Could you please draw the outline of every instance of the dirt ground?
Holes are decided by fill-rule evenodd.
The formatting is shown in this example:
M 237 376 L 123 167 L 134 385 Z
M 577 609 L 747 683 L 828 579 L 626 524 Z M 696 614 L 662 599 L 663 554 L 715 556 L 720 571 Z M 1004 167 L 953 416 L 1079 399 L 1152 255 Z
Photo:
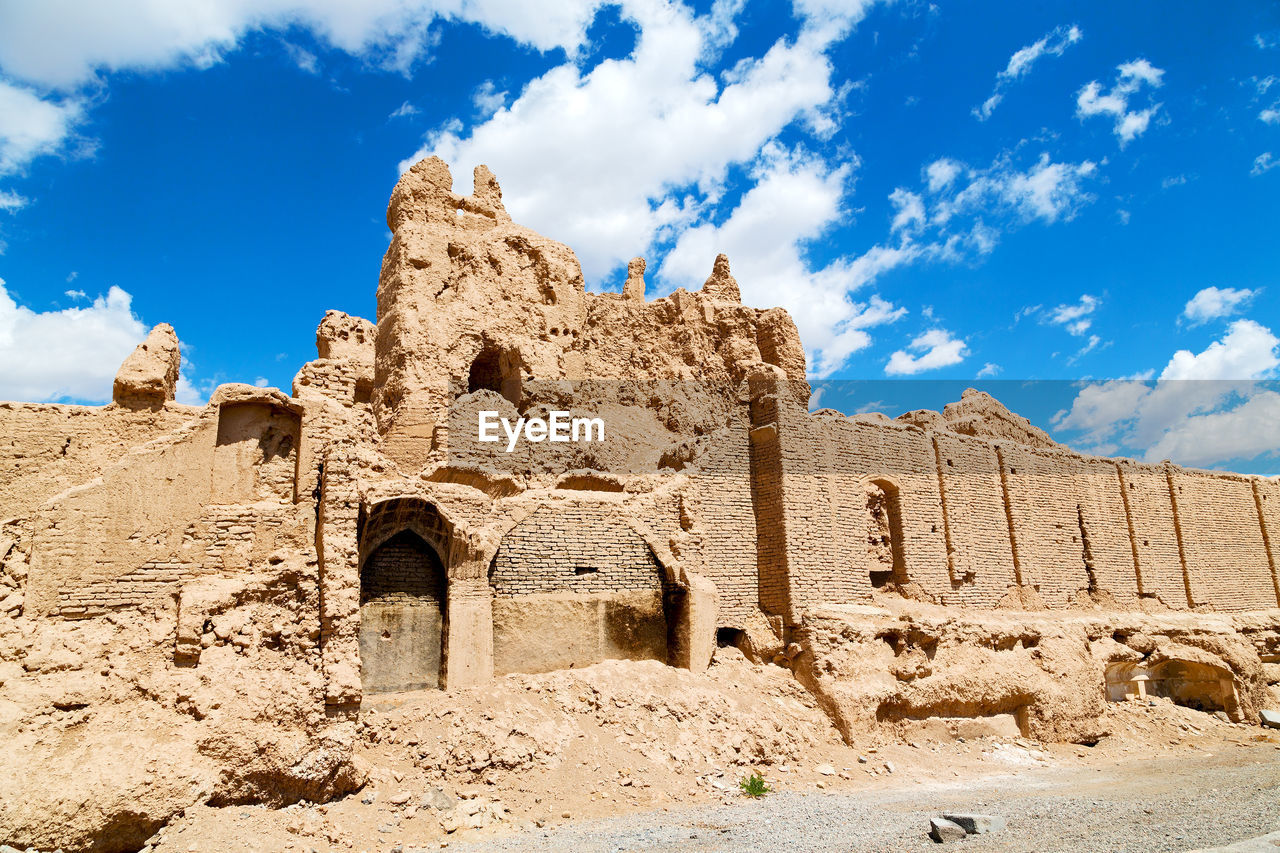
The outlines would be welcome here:
M 1161 699 L 1107 705 L 1104 737 L 1094 745 L 1044 744 L 1021 738 L 1005 719 L 940 720 L 847 746 L 809 695 L 783 667 L 750 664 L 733 650 L 723 650 L 706 676 L 696 676 L 652 662 L 609 662 L 581 670 L 501 679 L 489 688 L 455 694 L 429 692 L 384 696 L 363 715 L 361 758 L 371 766 L 370 783 L 355 795 L 324 805 L 303 803 L 277 810 L 256 806 L 189 809 L 150 841 L 153 851 L 360 851 L 396 853 L 443 848 L 583 850 L 776 848 L 783 837 L 788 849 L 929 850 L 928 818 L 948 809 L 1001 814 L 1010 824 L 1000 835 L 965 840 L 964 849 L 999 850 L 1115 849 L 1186 850 L 1254 838 L 1280 826 L 1280 732 L 1226 721 Z M 758 801 L 742 796 L 738 782 L 753 772 L 763 776 L 773 791 Z

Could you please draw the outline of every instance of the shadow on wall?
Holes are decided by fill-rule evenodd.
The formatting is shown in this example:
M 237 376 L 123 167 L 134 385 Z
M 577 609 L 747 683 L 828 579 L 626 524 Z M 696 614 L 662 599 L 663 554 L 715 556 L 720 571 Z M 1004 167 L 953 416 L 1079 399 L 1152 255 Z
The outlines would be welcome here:
M 1180 705 L 1206 712 L 1225 711 L 1234 721 L 1242 719 L 1240 707 L 1232 672 L 1225 668 L 1207 663 L 1178 659 L 1167 659 L 1154 663 L 1147 661 L 1109 663 L 1106 670 L 1107 693 L 1109 701 L 1143 700 L 1150 696 L 1167 698 Z
M 297 462 L 301 431 L 300 414 L 264 403 L 224 403 L 219 410 L 213 472 L 213 500 L 219 504 L 250 503 L 263 498 L 276 498 L 293 502 L 296 498 Z
M 432 689 L 440 687 L 446 631 L 447 573 L 439 552 L 448 540 L 442 521 L 433 508 L 417 499 L 401 499 L 374 506 L 360 525 L 360 618 L 359 641 L 362 690 L 368 694 L 407 690 Z
M 515 406 L 520 407 L 522 395 L 522 381 L 521 364 L 518 354 L 513 350 L 501 350 L 493 344 L 486 342 L 471 364 L 468 375 L 467 393 L 472 393 L 484 389 L 492 391 L 502 396 Z
M 903 530 L 899 487 L 889 478 L 873 478 L 864 483 L 866 515 L 868 529 L 867 544 L 870 582 L 873 588 L 883 588 L 892 584 L 900 586 L 908 582 L 902 546 Z

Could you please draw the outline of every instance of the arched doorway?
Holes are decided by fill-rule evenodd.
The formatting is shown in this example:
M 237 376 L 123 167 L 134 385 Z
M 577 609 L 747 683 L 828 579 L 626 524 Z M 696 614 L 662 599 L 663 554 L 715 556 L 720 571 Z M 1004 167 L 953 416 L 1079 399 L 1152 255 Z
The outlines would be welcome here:
M 359 639 L 362 690 L 368 694 L 440 687 L 446 621 L 447 575 L 439 550 L 445 540 L 438 513 L 423 501 L 405 499 L 375 506 L 362 527 L 360 586 L 360 630 Z
M 867 554 L 870 582 L 873 587 L 881 588 L 891 585 L 900 586 L 908 581 L 902 545 L 903 533 L 899 489 L 893 481 L 886 478 L 874 478 L 864 482 L 867 532 Z

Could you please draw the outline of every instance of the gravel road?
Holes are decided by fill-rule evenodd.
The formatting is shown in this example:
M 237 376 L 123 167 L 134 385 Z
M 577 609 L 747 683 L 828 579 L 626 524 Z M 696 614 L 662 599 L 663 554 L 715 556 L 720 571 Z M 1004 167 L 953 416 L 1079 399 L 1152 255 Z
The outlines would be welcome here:
M 599 820 L 574 821 L 473 844 L 451 844 L 449 848 L 470 851 L 572 851 L 576 853 L 642 850 L 746 851 L 921 851 L 941 849 L 926 837 L 929 818 L 945 811 L 969 811 L 1005 816 L 1009 827 L 996 835 L 972 836 L 947 848 L 965 851 L 1183 851 L 1228 844 L 1280 830 L 1280 750 L 1260 745 L 1226 750 L 1220 755 L 1141 760 L 1103 767 L 1037 768 L 961 782 L 925 785 L 896 777 L 891 787 L 859 792 L 776 793 L 758 801 L 742 799 L 729 804 L 644 813 Z

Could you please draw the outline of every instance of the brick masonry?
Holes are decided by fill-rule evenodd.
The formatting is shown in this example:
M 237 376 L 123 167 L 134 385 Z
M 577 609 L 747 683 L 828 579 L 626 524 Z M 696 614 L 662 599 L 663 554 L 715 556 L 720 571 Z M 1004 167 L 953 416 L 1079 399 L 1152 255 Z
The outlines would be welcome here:
M 1081 455 L 1066 449 L 1044 449 L 884 422 L 873 422 L 757 405 L 768 424 L 756 426 L 753 463 L 758 528 L 766 516 L 769 533 L 759 533 L 762 590 L 767 572 L 777 574 L 776 589 L 790 588 L 801 603 L 857 603 L 872 600 L 871 571 L 879 567 L 866 543 L 865 484 L 888 484 L 897 489 L 902 541 L 898 542 L 910 580 L 942 604 L 990 607 L 1018 585 L 1035 588 L 1049 608 L 1071 607 L 1083 593 L 1108 595 L 1122 606 L 1135 606 L 1144 595 L 1178 610 L 1196 606 L 1229 612 L 1274 607 L 1280 602 L 1275 546 L 1280 530 L 1280 485 L 1272 480 Z M 771 612 L 785 612 L 783 602 L 760 599 Z
M 382 544 L 367 558 L 361 571 L 361 604 L 371 601 L 415 603 L 443 607 L 445 592 L 444 568 L 435 551 L 413 532 L 403 531 Z
M 557 592 L 596 593 L 615 591 L 663 590 L 662 570 L 643 539 L 621 520 L 610 516 L 603 507 L 584 504 L 571 507 L 539 510 L 512 529 L 504 538 L 490 568 L 490 580 L 495 596 L 504 597 Z

